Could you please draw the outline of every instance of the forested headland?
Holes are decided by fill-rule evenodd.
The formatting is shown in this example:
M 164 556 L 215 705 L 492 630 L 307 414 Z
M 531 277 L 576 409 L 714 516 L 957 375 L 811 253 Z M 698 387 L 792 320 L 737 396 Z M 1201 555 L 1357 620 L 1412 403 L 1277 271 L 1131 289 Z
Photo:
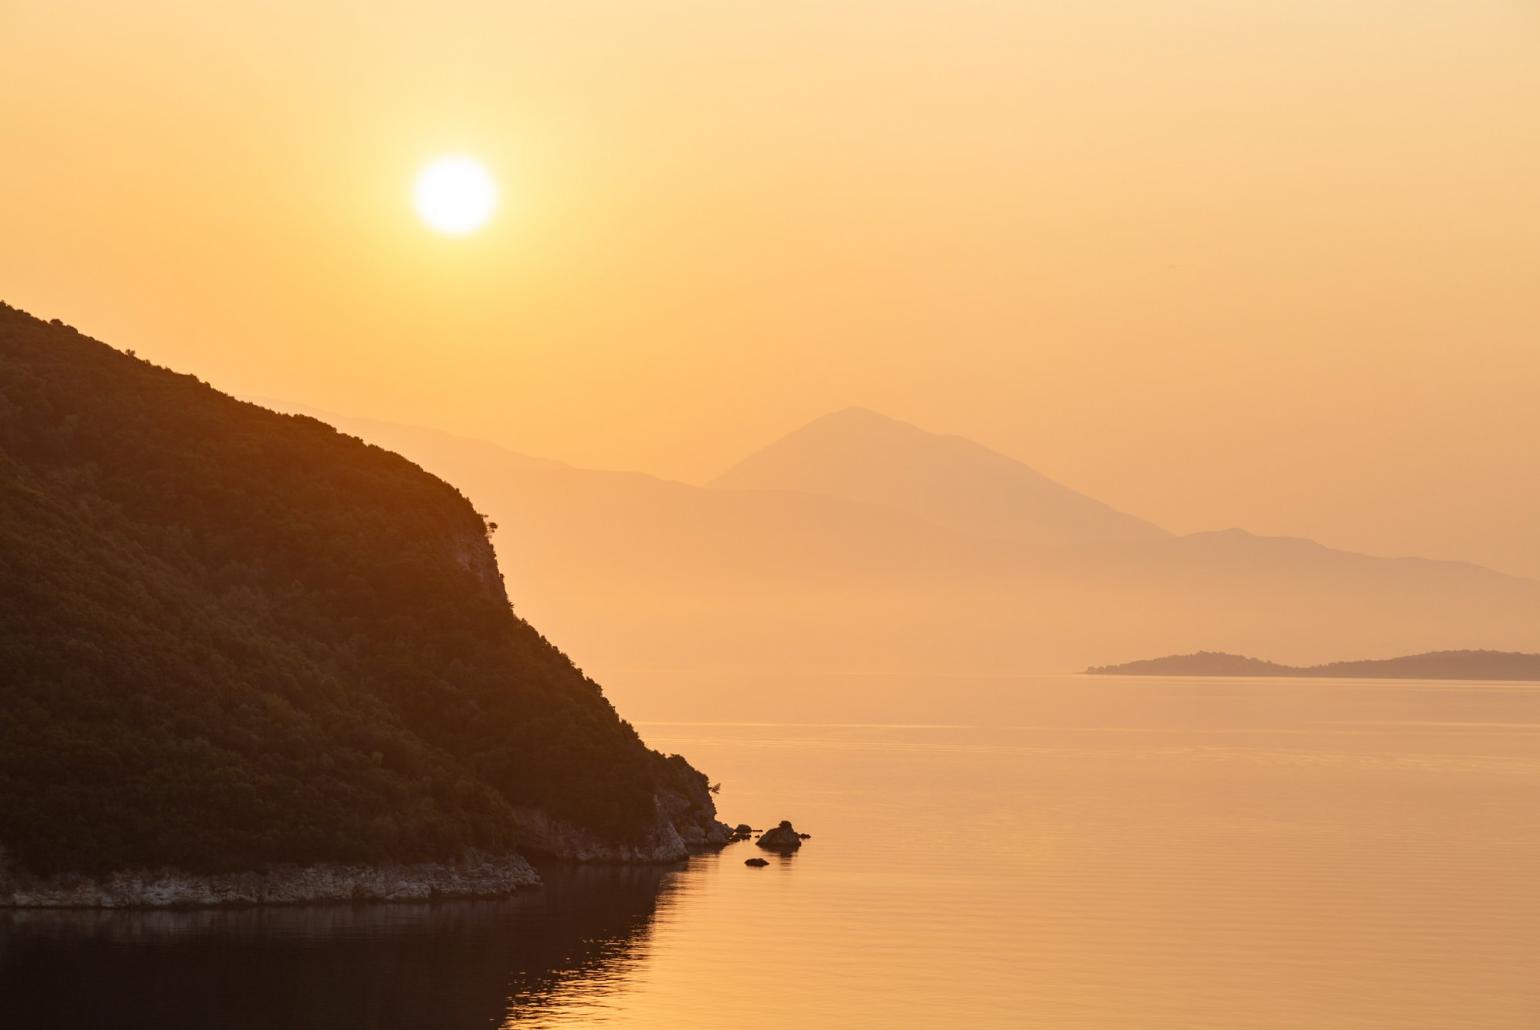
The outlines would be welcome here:
M 456 489 L 402 458 L 306 417 L 277 414 L 8 306 L 0 305 L 0 845 L 10 862 L 38 875 L 167 865 L 203 872 L 261 869 L 278 863 L 438 861 L 466 852 L 505 853 L 520 847 L 515 811 L 527 809 L 616 845 L 644 843 L 659 827 L 659 790 L 689 797 L 695 809 L 680 816 L 707 825 L 705 777 L 648 749 L 590 679 L 511 608 L 490 546 L 491 526 Z

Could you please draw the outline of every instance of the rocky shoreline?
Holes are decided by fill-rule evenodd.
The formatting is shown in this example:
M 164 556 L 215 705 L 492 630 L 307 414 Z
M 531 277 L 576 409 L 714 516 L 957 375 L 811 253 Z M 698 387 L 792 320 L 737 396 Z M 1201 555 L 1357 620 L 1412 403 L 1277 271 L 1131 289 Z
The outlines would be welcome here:
M 0 908 L 83 908 L 87 909 L 227 907 L 342 902 L 387 902 L 501 896 L 541 886 L 540 876 L 523 854 L 490 855 L 471 852 L 452 862 L 286 865 L 260 871 L 200 875 L 173 868 L 129 869 L 98 876 L 70 873 L 38 877 L 14 866 L 0 847 Z M 529 808 L 514 809 L 520 852 L 580 864 L 667 864 L 744 838 L 715 817 L 715 808 L 702 776 L 700 789 L 663 789 L 655 799 L 656 821 L 639 843 L 618 844 Z
M 455 861 L 419 863 L 284 865 L 261 871 L 199 875 L 172 868 L 132 869 L 99 876 L 71 873 L 39 877 L 15 868 L 0 848 L 0 908 L 55 909 L 209 908 L 368 902 L 419 902 L 443 899 L 500 897 L 543 885 L 537 870 L 521 854 L 493 855 L 472 852 Z M 683 832 L 663 815 L 665 805 L 659 804 L 660 823 L 642 844 L 614 845 L 583 830 L 551 820 L 535 809 L 518 811 L 520 831 L 530 852 L 577 864 L 667 864 L 753 837 L 761 848 L 784 853 L 796 850 L 809 835 L 797 833 L 787 821 L 768 831 L 754 831 L 745 823 L 732 828 L 710 816 L 707 829 L 688 821 Z M 755 858 L 748 865 L 766 865 L 765 860 Z
M 539 875 L 523 856 L 470 854 L 455 862 L 364 865 L 320 864 L 304 866 L 279 866 L 265 871 L 218 874 L 192 874 L 169 868 L 120 871 L 98 877 L 72 873 L 38 877 L 11 869 L 0 851 L 0 907 L 61 908 L 206 907 L 369 901 L 424 901 L 438 898 L 498 896 L 540 886 Z

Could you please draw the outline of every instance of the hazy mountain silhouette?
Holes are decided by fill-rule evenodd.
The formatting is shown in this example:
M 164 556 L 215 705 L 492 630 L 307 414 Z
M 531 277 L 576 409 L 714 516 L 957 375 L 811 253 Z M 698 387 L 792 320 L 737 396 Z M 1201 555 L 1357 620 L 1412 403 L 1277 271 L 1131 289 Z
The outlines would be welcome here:
M 883 505 L 922 516 L 944 527 L 1037 546 L 1082 541 L 1155 538 L 1167 535 L 1164 530 L 1061 485 L 1020 462 L 964 438 L 935 434 L 864 408 L 852 407 L 819 418 L 746 458 L 709 484 L 717 489 L 795 491 L 821 494 Z
M 933 435 L 895 423 L 885 447 L 890 462 L 902 462 L 892 438 L 916 442 L 922 463 L 946 467 L 955 494 L 988 498 L 991 515 L 968 522 L 967 506 L 913 501 L 924 513 L 869 498 L 796 490 L 698 487 L 634 473 L 586 470 L 435 431 L 315 413 L 342 428 L 407 456 L 462 489 L 499 524 L 498 554 L 517 608 L 565 644 L 581 665 L 604 678 L 617 702 L 645 717 L 686 712 L 693 718 L 775 715 L 784 693 L 753 697 L 726 688 L 744 674 L 826 673 L 996 676 L 1071 669 L 1142 654 L 1211 647 L 1317 663 L 1346 654 L 1471 647 L 1517 650 L 1540 648 L 1540 584 L 1463 563 L 1375 557 L 1337 550 L 1306 540 L 1260 537 L 1237 529 L 1171 537 L 1051 483 L 1040 492 L 1065 510 L 1082 504 L 1131 536 L 1069 540 L 1061 527 L 1034 534 L 1026 517 L 1010 522 L 1001 479 L 1033 482 L 1030 470 L 1000 472 L 999 456 L 978 459 L 981 484 L 935 456 Z M 814 695 L 796 702 L 810 712 L 833 701 Z M 884 424 L 879 415 L 842 415 L 835 419 Z

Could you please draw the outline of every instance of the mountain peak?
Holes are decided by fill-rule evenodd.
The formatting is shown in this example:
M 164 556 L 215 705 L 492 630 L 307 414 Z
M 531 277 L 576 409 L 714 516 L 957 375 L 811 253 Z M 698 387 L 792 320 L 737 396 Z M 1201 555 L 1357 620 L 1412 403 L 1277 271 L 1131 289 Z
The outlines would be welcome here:
M 820 417 L 814 421 L 835 420 L 870 420 L 894 423 L 899 423 L 900 421 L 875 410 L 861 405 L 852 405 L 834 411 Z
M 1103 539 L 1147 538 L 1166 535 L 1158 527 L 1118 511 L 1054 481 L 1021 462 L 962 437 L 937 434 L 858 405 L 824 415 L 749 456 L 708 485 L 716 489 L 793 491 L 831 495 L 899 509 L 952 529 L 1020 543 L 1055 544 Z
M 852 433 L 886 433 L 898 435 L 929 436 L 934 435 L 913 424 L 864 406 L 849 406 L 818 416 L 789 434 L 787 438 L 805 434 Z

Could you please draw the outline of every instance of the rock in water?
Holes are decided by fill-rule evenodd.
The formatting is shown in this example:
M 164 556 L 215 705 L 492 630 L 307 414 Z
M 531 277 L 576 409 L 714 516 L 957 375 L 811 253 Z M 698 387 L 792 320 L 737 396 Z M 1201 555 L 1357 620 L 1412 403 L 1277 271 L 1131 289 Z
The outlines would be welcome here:
M 756 857 L 745 860 L 744 865 L 754 867 L 762 867 L 770 865 L 767 859 Z
M 802 846 L 802 839 L 789 821 L 783 820 L 778 826 L 763 833 L 757 842 L 759 847 L 771 850 L 788 851 L 797 849 Z

